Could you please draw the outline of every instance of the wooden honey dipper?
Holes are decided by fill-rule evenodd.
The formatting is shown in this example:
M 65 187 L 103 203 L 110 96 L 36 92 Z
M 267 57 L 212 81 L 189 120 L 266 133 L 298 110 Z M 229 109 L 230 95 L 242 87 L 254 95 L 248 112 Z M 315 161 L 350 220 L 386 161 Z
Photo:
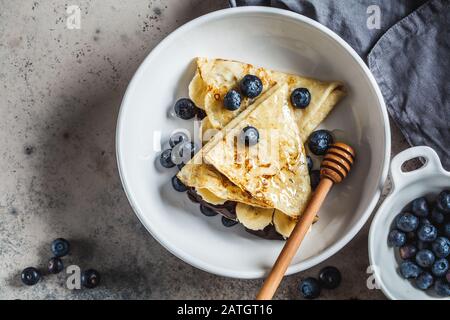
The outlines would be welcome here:
M 272 298 L 276 291 L 285 273 L 309 229 L 324 200 L 334 183 L 340 183 L 348 174 L 354 161 L 355 154 L 353 149 L 345 143 L 338 142 L 331 145 L 326 154 L 321 164 L 320 175 L 320 182 L 316 189 L 305 210 L 299 219 L 290 236 L 286 242 L 271 271 L 265 281 L 256 298 L 258 300 L 268 300 Z

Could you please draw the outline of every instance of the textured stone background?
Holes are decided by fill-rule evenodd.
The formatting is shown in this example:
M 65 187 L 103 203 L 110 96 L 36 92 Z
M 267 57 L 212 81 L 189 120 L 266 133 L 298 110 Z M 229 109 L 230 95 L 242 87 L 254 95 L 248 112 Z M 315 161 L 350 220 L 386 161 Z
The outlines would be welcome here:
M 169 0 L 165 1 L 129 0 L 12 1 L 0 0 L 0 178 L 0 299 L 202 299 L 225 298 L 239 299 L 252 298 L 261 284 L 261 280 L 247 281 L 218 277 L 193 268 L 168 253 L 145 231 L 132 211 L 122 190 L 116 167 L 114 141 L 116 118 L 123 93 L 136 68 L 155 45 L 178 26 L 202 14 L 225 7 L 225 0 Z M 332 264 L 341 269 L 345 281 L 337 291 L 323 293 L 323 298 L 356 299 L 383 299 L 381 291 L 367 289 L 366 282 L 368 224 L 363 231 L 342 251 L 321 265 L 304 273 L 288 277 L 278 292 L 277 299 L 298 299 L 297 284 L 302 277 L 316 274 L 322 266 Z M 65 288 L 65 275 L 51 276 L 30 289 L 20 284 L 19 273 L 25 266 L 44 266 L 49 256 L 49 242 L 59 236 L 71 239 L 74 251 L 65 264 L 75 263 L 83 268 L 94 267 L 103 273 L 103 285 L 97 289 L 71 291 Z M 66 26 L 66 6 L 79 5 L 82 11 L 81 30 L 68 30 Z M 393 127 L 393 155 L 407 147 L 399 132 Z

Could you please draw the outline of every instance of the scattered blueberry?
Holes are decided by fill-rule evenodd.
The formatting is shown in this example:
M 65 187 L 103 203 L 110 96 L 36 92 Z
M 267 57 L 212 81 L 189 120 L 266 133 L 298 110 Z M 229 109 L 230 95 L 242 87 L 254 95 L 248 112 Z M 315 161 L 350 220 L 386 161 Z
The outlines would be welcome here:
M 412 244 L 407 244 L 401 247 L 400 247 L 399 251 L 400 257 L 404 260 L 406 260 L 414 258 L 417 252 L 417 247 Z
M 433 251 L 438 258 L 444 258 L 450 255 L 450 240 L 447 238 L 443 237 L 439 237 L 432 243 L 432 247 Z
M 62 238 L 58 238 L 53 241 L 51 245 L 51 250 L 54 256 L 57 257 L 63 257 L 67 255 L 69 253 L 70 249 L 70 244 L 67 240 Z
M 334 141 L 332 134 L 329 131 L 325 130 L 317 130 L 310 135 L 308 141 L 308 146 L 311 152 L 316 155 L 324 155 L 330 146 Z
M 201 109 L 197 107 L 196 110 L 196 117 L 200 120 L 204 119 L 207 115 L 205 111 L 206 110 Z
M 431 269 L 432 273 L 436 276 L 438 277 L 442 277 L 445 276 L 449 268 L 449 263 L 446 259 L 442 258 L 438 260 L 436 260 Z
M 320 181 L 320 170 L 312 170 L 310 174 L 310 181 L 311 187 L 314 191 L 316 189 Z
M 290 99 L 293 106 L 297 108 L 303 109 L 307 107 L 310 103 L 311 99 L 311 95 L 308 89 L 304 88 L 296 88 L 296 89 L 292 91 Z
M 406 234 L 402 232 L 395 229 L 392 229 L 388 236 L 388 242 L 389 246 L 396 247 L 400 247 L 406 244 Z
M 176 176 L 176 175 L 172 177 L 172 185 L 175 190 L 179 192 L 183 192 L 187 191 L 188 188 L 184 185 L 182 181 Z
M 309 156 L 306 157 L 306 158 L 308 170 L 311 174 L 311 172 L 313 168 L 313 161 L 311 157 Z
M 61 273 L 60 272 L 64 269 L 64 265 L 61 259 L 56 257 L 52 257 L 48 262 L 48 266 L 47 264 L 49 274 L 50 273 L 55 274 Z
M 204 215 L 210 217 L 215 216 L 219 213 L 218 212 L 208 207 L 203 205 L 202 203 L 200 206 L 200 210 Z
M 450 238 L 450 222 L 448 223 L 446 223 L 443 228 L 444 233 L 446 237 Z
M 335 267 L 331 266 L 329 266 L 322 269 L 319 274 L 319 280 L 323 288 L 330 289 L 334 289 L 338 287 L 340 285 L 341 281 L 341 274 L 339 270 Z
M 419 250 L 415 258 L 416 262 L 420 267 L 427 268 L 432 266 L 435 261 L 435 256 L 432 251 L 427 249 Z
M 449 297 L 450 295 L 450 284 L 444 280 L 442 279 L 438 279 L 435 283 L 434 288 L 436 292 L 439 296 L 445 297 Z
M 421 197 L 412 201 L 411 208 L 412 213 L 416 215 L 418 217 L 424 217 L 428 216 L 429 212 L 428 202 L 427 201 L 425 197 Z
M 436 224 L 440 224 L 444 223 L 445 217 L 444 218 L 444 213 L 437 208 L 437 207 L 432 210 L 431 217 L 432 222 L 433 222 Z
M 179 131 L 180 132 L 176 132 L 170 136 L 169 140 L 169 144 L 171 148 L 173 148 L 177 145 L 181 143 L 184 143 L 189 141 L 189 138 L 187 134 L 183 132 Z
M 93 269 L 89 269 L 82 272 L 81 277 L 81 282 L 83 286 L 89 289 L 95 288 L 99 285 L 101 277 L 100 276 L 99 272 Z
M 430 224 L 424 224 L 426 225 L 421 225 L 418 230 L 417 233 L 419 239 L 426 242 L 430 242 L 434 241 L 437 237 L 437 228 Z
M 21 274 L 21 279 L 24 284 L 30 286 L 37 284 L 41 278 L 41 274 L 36 268 L 32 267 L 28 267 L 24 269 Z
M 396 225 L 399 230 L 406 232 L 410 232 L 416 230 L 419 224 L 419 219 L 414 215 L 408 212 L 403 212 L 398 215 L 396 219 Z
M 406 279 L 416 278 L 420 275 L 421 271 L 422 271 L 420 267 L 414 263 L 410 261 L 403 261 L 400 265 L 400 272 L 402 276 Z
M 191 119 L 196 115 L 196 111 L 197 107 L 195 105 L 193 101 L 187 98 L 184 98 L 180 99 L 175 103 L 174 110 L 177 116 L 182 119 L 186 120 Z
M 236 90 L 232 89 L 225 95 L 223 102 L 225 108 L 231 111 L 238 110 L 241 104 L 241 97 L 240 93 Z
M 437 207 L 443 212 L 449 214 L 450 212 L 450 190 L 443 190 L 438 196 L 436 202 L 437 200 Z
M 160 164 L 165 168 L 171 168 L 175 166 L 175 165 L 172 160 L 172 151 L 171 149 L 167 149 L 163 151 L 160 156 Z
M 428 272 L 424 272 L 417 278 L 415 282 L 417 287 L 422 290 L 426 290 L 430 288 L 433 284 L 434 283 L 434 279 L 433 275 Z
M 251 98 L 254 98 L 260 95 L 263 89 L 263 85 L 262 81 L 256 76 L 247 74 L 240 82 L 240 90 L 244 96 Z
M 252 146 L 258 143 L 259 139 L 259 133 L 257 129 L 251 126 L 246 126 L 248 127 L 243 128 L 240 138 L 242 143 L 243 143 L 247 146 Z
M 222 216 L 222 220 L 221 218 L 222 224 L 226 227 L 231 227 L 237 224 L 238 222 L 234 220 L 226 218 L 227 217 Z
M 304 298 L 309 299 L 313 299 L 318 298 L 321 292 L 321 287 L 319 281 L 314 278 L 311 277 L 307 278 L 300 282 L 299 289 Z

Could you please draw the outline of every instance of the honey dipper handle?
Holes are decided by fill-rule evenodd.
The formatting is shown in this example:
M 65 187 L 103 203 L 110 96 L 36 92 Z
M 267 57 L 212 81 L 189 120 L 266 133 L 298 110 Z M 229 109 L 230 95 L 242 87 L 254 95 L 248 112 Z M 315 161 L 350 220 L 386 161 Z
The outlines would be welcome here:
M 333 185 L 333 181 L 325 177 L 321 179 L 321 180 L 308 205 L 285 244 L 272 269 L 259 292 L 256 298 L 258 300 L 270 300 L 275 293 L 285 273 L 310 227 L 326 196 Z

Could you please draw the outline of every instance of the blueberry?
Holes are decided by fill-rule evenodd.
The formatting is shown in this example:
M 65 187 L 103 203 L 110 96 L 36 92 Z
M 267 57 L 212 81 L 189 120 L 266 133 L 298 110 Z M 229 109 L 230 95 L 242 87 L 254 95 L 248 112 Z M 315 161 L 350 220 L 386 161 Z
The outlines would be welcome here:
M 169 140 L 169 144 L 171 148 L 173 148 L 177 145 L 181 143 L 184 143 L 189 141 L 189 138 L 187 134 L 183 132 L 179 131 L 180 132 L 176 132 L 170 136 Z
M 233 89 L 232 88 L 225 96 L 223 102 L 225 108 L 231 111 L 238 110 L 241 104 L 241 96 L 239 92 Z
M 196 115 L 196 111 L 197 107 L 195 105 L 193 101 L 187 98 L 184 98 L 180 99 L 175 103 L 174 110 L 177 116 L 182 119 L 186 120 L 191 119 Z
M 99 285 L 101 278 L 99 272 L 93 269 L 89 269 L 84 271 L 83 271 L 81 275 L 81 282 L 83 286 L 89 289 L 95 288 Z
M 425 224 L 420 226 L 419 227 L 417 233 L 418 237 L 421 241 L 430 242 L 434 241 L 437 237 L 437 228 L 430 224 Z
M 434 279 L 433 275 L 428 272 L 424 272 L 417 278 L 415 282 L 417 287 L 422 290 L 426 290 L 430 288 L 433 284 L 434 283 Z
M 222 224 L 226 227 L 231 227 L 237 224 L 238 222 L 234 220 L 226 218 L 227 217 L 222 216 L 222 220 L 221 218 Z
M 431 224 L 431 221 L 427 218 L 422 217 L 420 218 L 419 219 L 419 225 L 430 224 Z
M 438 258 L 444 258 L 450 255 L 450 240 L 447 238 L 443 237 L 439 237 L 432 243 L 432 247 L 433 251 Z
M 171 168 L 175 166 L 175 165 L 172 160 L 172 151 L 171 149 L 167 149 L 163 151 L 160 156 L 160 164 L 165 168 Z
M 314 191 L 316 189 L 320 181 L 320 170 L 312 170 L 310 174 L 310 181 L 311 187 Z
M 313 168 L 313 161 L 311 157 L 309 156 L 306 157 L 306 158 L 308 170 L 311 174 L 311 172 Z
M 308 141 L 308 146 L 311 152 L 316 155 L 324 155 L 330 146 L 334 141 L 332 134 L 329 131 L 325 130 L 317 130 L 310 135 Z
M 418 217 L 424 217 L 428 216 L 429 212 L 428 202 L 427 201 L 425 197 L 421 197 L 412 201 L 411 208 L 412 213 L 416 215 Z
M 406 244 L 406 234 L 402 232 L 395 229 L 391 231 L 388 236 L 388 242 L 389 246 L 396 247 L 400 247 Z
M 449 263 L 446 259 L 442 258 L 440 259 L 435 261 L 433 265 L 432 266 L 431 270 L 434 275 L 438 277 L 442 277 L 445 276 L 449 268 Z
M 202 203 L 200 206 L 200 210 L 204 215 L 210 217 L 215 216 L 219 213 L 214 210 L 208 207 L 203 205 Z
M 432 251 L 427 249 L 423 249 L 418 252 L 415 258 L 416 263 L 421 267 L 426 268 L 431 267 L 435 261 L 435 256 Z
M 341 281 L 341 274 L 339 270 L 335 267 L 331 266 L 329 266 L 322 269 L 319 274 L 319 281 L 323 288 L 330 289 L 334 289 L 338 287 L 340 285 Z
M 416 230 L 419 224 L 419 219 L 414 215 L 408 212 L 404 212 L 399 214 L 396 219 L 396 225 L 399 230 L 406 232 L 410 232 Z
M 410 261 L 403 261 L 400 265 L 400 272 L 402 276 L 406 279 L 417 278 L 420 274 L 422 270 L 421 269 L 418 265 Z
M 56 274 L 60 273 L 64 268 L 64 265 L 61 259 L 56 257 L 52 257 L 48 262 L 47 268 L 49 273 Z
M 308 89 L 304 88 L 296 88 L 296 89 L 292 91 L 290 99 L 293 106 L 297 108 L 303 109 L 307 107 L 310 103 L 311 99 L 311 95 Z
M 417 252 L 417 247 L 412 244 L 407 244 L 401 247 L 400 247 L 399 251 L 400 257 L 404 260 L 406 260 L 414 258 Z
M 440 296 L 445 297 L 449 297 L 450 295 L 450 285 L 447 281 L 447 283 L 442 279 L 438 279 L 435 283 L 434 288 L 436 293 Z
M 196 117 L 200 120 L 204 119 L 207 115 L 205 111 L 205 110 L 198 108 L 196 108 Z
M 28 267 L 24 269 L 21 274 L 21 279 L 24 284 L 30 286 L 37 284 L 41 278 L 41 274 L 36 268 L 32 267 Z
M 443 228 L 443 233 L 444 233 L 446 237 L 450 238 L 450 222 L 448 223 L 446 223 Z
M 259 133 L 257 129 L 251 126 L 246 126 L 248 127 L 243 128 L 240 138 L 241 142 L 245 144 L 247 146 L 252 146 L 258 143 L 259 139 Z
M 263 89 L 263 84 L 262 82 L 257 76 L 248 74 L 244 76 L 244 77 L 240 82 L 239 86 L 241 91 L 243 95 L 250 98 L 254 98 L 260 95 Z
M 304 298 L 309 299 L 314 299 L 320 296 L 321 290 L 320 282 L 316 279 L 311 277 L 309 277 L 300 282 L 299 287 L 299 289 Z
M 62 238 L 58 238 L 53 241 L 51 245 L 51 250 L 54 256 L 57 257 L 61 257 L 65 256 L 69 253 L 70 249 L 70 244 L 67 240 Z
M 172 177 L 172 185 L 175 190 L 179 192 L 183 192 L 187 191 L 188 188 L 183 183 L 176 175 Z
M 183 161 L 182 162 L 186 163 L 197 153 L 198 149 L 197 145 L 195 143 L 191 142 L 187 142 L 182 145 L 180 149 L 180 155 Z
M 445 213 L 449 214 L 450 212 L 450 190 L 444 190 L 438 195 L 437 200 L 436 199 L 438 209 Z
M 441 224 L 443 224 L 445 219 L 444 214 L 444 213 L 437 208 L 435 208 L 432 210 L 431 217 L 432 222 L 433 222 L 438 225 Z

